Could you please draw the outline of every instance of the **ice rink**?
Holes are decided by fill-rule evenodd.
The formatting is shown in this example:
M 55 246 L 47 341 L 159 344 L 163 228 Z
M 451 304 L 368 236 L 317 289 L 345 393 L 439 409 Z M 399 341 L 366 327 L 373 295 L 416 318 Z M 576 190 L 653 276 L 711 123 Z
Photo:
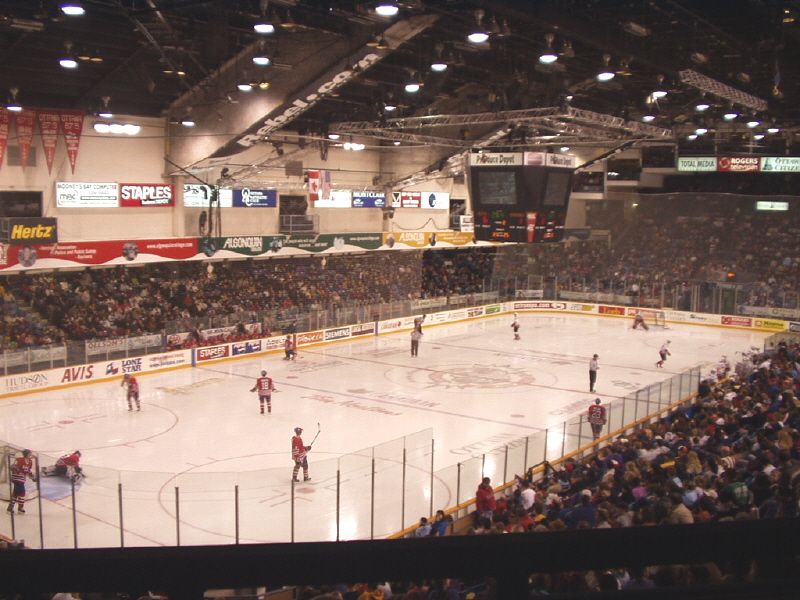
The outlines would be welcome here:
M 765 333 L 673 324 L 669 329 L 631 330 L 631 320 L 581 316 L 521 315 L 521 341 L 513 341 L 509 314 L 478 321 L 426 328 L 418 357 L 410 357 L 408 332 L 303 349 L 294 363 L 277 354 L 140 377 L 142 411 L 129 413 L 118 381 L 0 400 L 0 438 L 49 458 L 80 448 L 88 476 L 75 491 L 78 546 L 119 546 L 123 529 L 125 545 L 166 545 L 181 544 L 234 543 L 238 524 L 241 542 L 288 541 L 294 529 L 296 541 L 336 539 L 337 502 L 340 539 L 384 536 L 428 514 L 431 492 L 436 510 L 472 496 L 481 471 L 470 470 L 457 490 L 449 479 L 438 477 L 431 487 L 429 471 L 443 471 L 510 442 L 558 426 L 571 416 L 583 413 L 595 397 L 611 401 L 694 366 L 715 364 L 720 356 L 762 345 Z M 42 478 L 41 501 L 44 547 L 74 546 L 71 489 L 57 478 Z M 310 443 L 320 424 L 321 432 L 309 455 L 311 482 L 291 487 L 291 442 L 294 426 L 304 427 L 304 443 Z M 25 516 L 15 516 L 16 537 L 39 547 L 39 499 L 33 499 Z M 276 381 L 272 414 L 260 416 L 256 393 L 249 392 L 262 368 Z M 588 362 L 593 353 L 600 354 L 597 394 L 588 393 Z M 669 338 L 672 354 L 663 369 L 655 368 L 658 348 Z M 0 532 L 10 534 L 11 518 L 2 511 Z M 397 495 L 416 487 L 399 510 Z M 546 443 L 561 446 L 561 439 L 550 435 Z M 373 459 L 379 474 L 371 476 Z

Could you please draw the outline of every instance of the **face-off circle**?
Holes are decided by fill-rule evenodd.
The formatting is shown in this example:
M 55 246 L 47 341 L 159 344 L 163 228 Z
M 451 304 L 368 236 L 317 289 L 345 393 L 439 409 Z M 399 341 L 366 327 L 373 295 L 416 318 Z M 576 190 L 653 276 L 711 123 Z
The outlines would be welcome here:
M 493 390 L 517 388 L 536 383 L 536 378 L 525 369 L 512 367 L 505 365 L 472 364 L 472 365 L 441 366 L 428 370 L 416 370 L 407 373 L 407 377 L 412 383 L 430 388 L 442 388 L 446 390 L 482 389 Z

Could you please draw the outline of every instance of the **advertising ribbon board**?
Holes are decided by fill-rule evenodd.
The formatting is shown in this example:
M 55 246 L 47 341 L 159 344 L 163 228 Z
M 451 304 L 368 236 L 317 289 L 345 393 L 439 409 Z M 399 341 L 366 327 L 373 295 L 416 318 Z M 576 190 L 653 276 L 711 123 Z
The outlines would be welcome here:
M 242 188 L 232 190 L 232 203 L 233 207 L 256 208 L 277 208 L 278 191 L 274 189 L 262 189 Z
M 153 207 L 174 206 L 174 185 L 165 183 L 122 183 L 119 190 L 120 198 L 120 205 L 124 207 Z
M 352 197 L 352 208 L 384 208 L 386 205 L 386 196 L 384 192 L 366 191 L 354 191 Z
M 56 205 L 60 208 L 117 208 L 119 204 L 119 192 L 117 183 L 62 182 L 56 182 Z

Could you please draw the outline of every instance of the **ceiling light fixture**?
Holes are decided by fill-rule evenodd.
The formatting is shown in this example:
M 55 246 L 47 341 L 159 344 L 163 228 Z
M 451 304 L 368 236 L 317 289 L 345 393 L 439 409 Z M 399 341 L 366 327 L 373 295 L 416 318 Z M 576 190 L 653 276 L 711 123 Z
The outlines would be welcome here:
M 109 96 L 103 96 L 101 99 L 103 104 L 101 109 L 98 113 L 99 117 L 108 119 L 113 118 L 113 114 L 109 108 L 109 104 L 111 97 Z
M 760 121 L 756 120 L 751 120 L 746 123 L 746 124 L 748 128 L 754 128 L 760 125 Z
M 404 89 L 408 93 L 418 93 L 421 87 L 421 84 L 417 75 L 413 73 L 410 78 L 405 85 Z
M 433 72 L 441 73 L 447 70 L 448 66 L 447 62 L 443 59 L 444 49 L 444 45 L 441 43 L 437 43 L 435 46 L 436 57 L 432 61 L 430 67 Z
M 393 140 L 393 145 L 398 146 L 402 145 L 401 144 L 401 141 L 397 140 L 395 140 L 394 142 Z
M 545 35 L 546 47 L 542 54 L 538 58 L 539 62 L 547 65 L 555 63 L 558 59 L 558 55 L 554 52 L 553 47 L 554 36 L 551 32 Z
M 240 92 L 244 92 L 246 93 L 252 91 L 253 87 L 250 83 L 243 82 L 243 83 L 238 83 L 237 88 Z
M 664 75 L 658 75 L 657 80 L 657 85 L 655 90 L 651 94 L 652 98 L 656 100 L 666 97 L 668 94 L 668 92 L 663 84 L 664 80 Z
M 82 16 L 85 14 L 85 10 L 80 2 L 63 2 L 60 4 L 60 8 L 63 14 L 67 16 Z
M 252 57 L 252 62 L 259 66 L 269 66 L 271 63 L 271 59 L 267 56 L 263 54 L 259 54 Z
M 755 134 L 753 137 L 754 140 L 759 141 L 763 140 L 765 136 L 764 134 Z
M 707 133 L 708 133 L 708 129 L 704 127 L 700 127 L 695 130 L 695 134 L 699 136 L 699 135 L 703 135 Z
M 482 24 L 485 13 L 482 9 L 475 10 L 476 25 L 468 35 L 467 37 L 468 41 L 474 44 L 482 44 L 488 41 L 490 34 Z
M 565 153 L 569 151 L 570 149 L 570 147 L 568 146 L 563 146 L 559 148 L 562 153 Z
M 603 62 L 604 68 L 596 75 L 596 79 L 600 82 L 606 82 L 610 81 L 615 78 L 615 73 L 609 69 L 609 64 L 611 58 L 609 54 L 603 54 Z
M 655 120 L 656 118 L 656 116 L 651 114 L 647 114 L 642 117 L 642 121 L 647 122 L 651 122 Z
M 392 17 L 397 15 L 399 11 L 399 7 L 393 2 L 382 2 L 376 6 L 375 9 L 376 14 L 383 17 Z
M 767 129 L 767 132 L 771 134 L 775 134 L 780 132 L 780 128 L 776 127 L 771 127 Z
M 397 106 L 391 103 L 385 103 L 384 106 L 384 111 L 389 112 L 393 112 L 397 110 Z
M 340 135 L 335 133 L 330 133 L 326 136 L 331 140 L 336 140 L 340 139 Z
M 72 42 L 66 41 L 64 44 L 65 52 L 59 60 L 59 64 L 64 68 L 69 69 L 74 69 L 78 67 L 78 62 L 73 55 L 72 50 Z
M 275 33 L 275 27 L 273 23 L 266 21 L 259 21 L 258 23 L 254 24 L 253 28 L 255 32 L 262 35 L 267 35 Z
M 709 109 L 710 105 L 709 104 L 704 102 L 699 102 L 695 107 L 695 109 L 699 112 L 703 112 Z
M 13 112 L 21 112 L 23 109 L 22 105 L 17 101 L 17 95 L 19 91 L 17 87 L 12 87 L 9 91 L 9 100 L 6 105 L 6 110 Z
M 739 116 L 737 112 L 736 112 L 732 110 L 723 115 L 723 119 L 727 121 L 732 121 L 736 119 Z
M 688 140 L 693 141 L 697 139 L 697 134 L 690 134 L 686 136 Z

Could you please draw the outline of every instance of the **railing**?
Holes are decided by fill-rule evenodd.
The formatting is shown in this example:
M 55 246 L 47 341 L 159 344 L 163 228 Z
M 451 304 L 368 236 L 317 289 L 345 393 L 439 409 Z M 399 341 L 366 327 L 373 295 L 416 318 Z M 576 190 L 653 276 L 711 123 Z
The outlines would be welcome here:
M 469 510 L 477 484 L 486 476 L 497 482 L 507 482 L 536 464 L 578 454 L 593 449 L 591 428 L 584 415 L 435 471 L 436 449 L 431 428 L 333 459 L 312 462 L 315 489 L 312 502 L 304 489 L 290 482 L 290 467 L 240 472 L 199 472 L 167 473 L 125 471 L 85 466 L 86 479 L 80 484 L 80 492 L 71 484 L 56 477 L 39 479 L 24 519 L 7 514 L 0 524 L 0 533 L 26 542 L 32 548 L 141 546 L 154 545 L 197 545 L 268 542 L 329 541 L 382 538 L 417 523 L 420 516 L 432 515 L 439 507 L 454 507 L 454 512 Z M 632 393 L 608 405 L 606 433 L 626 431 L 632 424 L 657 418 L 662 411 L 693 394 L 701 377 L 698 367 Z M 42 465 L 52 465 L 58 457 L 41 454 L 37 461 Z M 41 502 L 42 496 L 62 502 Z
M 319 232 L 319 215 L 281 215 L 280 218 L 279 232 L 287 234 L 311 234 Z

